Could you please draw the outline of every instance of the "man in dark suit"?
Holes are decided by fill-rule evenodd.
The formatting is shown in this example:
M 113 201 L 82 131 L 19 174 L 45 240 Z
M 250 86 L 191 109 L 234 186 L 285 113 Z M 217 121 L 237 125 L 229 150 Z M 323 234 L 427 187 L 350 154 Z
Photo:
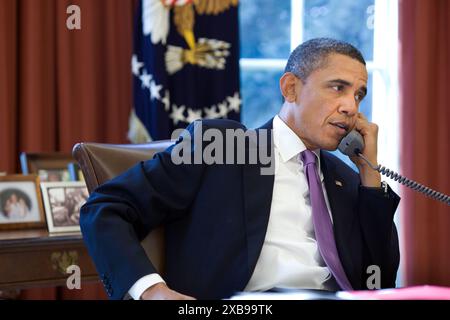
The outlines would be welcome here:
M 366 94 L 367 74 L 363 57 L 357 49 L 344 42 L 324 38 L 307 41 L 292 52 L 280 82 L 284 103 L 278 115 L 256 131 L 256 140 L 248 133 L 245 146 L 233 145 L 231 156 L 228 146 L 237 140 L 228 133 L 245 134 L 250 132 L 242 124 L 227 120 L 202 120 L 190 125 L 174 146 L 156 155 L 153 159 L 139 164 L 96 190 L 82 209 L 80 222 L 84 239 L 109 296 L 121 300 L 127 293 L 136 299 L 159 299 L 224 298 L 240 291 L 263 291 L 275 288 L 303 288 L 335 291 L 370 288 L 372 270 L 378 270 L 378 286 L 394 287 L 399 261 L 398 239 L 393 217 L 400 198 L 386 185 L 381 183 L 381 176 L 358 157 L 351 157 L 359 170 L 358 174 L 327 151 L 336 149 L 341 139 L 352 129 L 359 131 L 366 143 L 362 153 L 373 165 L 377 163 L 377 127 L 358 112 L 359 104 Z M 159 275 L 139 243 L 152 229 L 165 225 L 166 247 L 165 274 Z M 198 159 L 195 153 L 202 155 L 208 154 L 216 159 Z M 251 152 L 257 150 L 257 162 L 251 162 Z M 217 137 L 205 139 L 208 130 Z M 211 146 L 217 142 L 220 146 L 211 153 Z M 245 156 L 238 162 L 239 152 Z M 268 153 L 270 161 L 263 161 Z

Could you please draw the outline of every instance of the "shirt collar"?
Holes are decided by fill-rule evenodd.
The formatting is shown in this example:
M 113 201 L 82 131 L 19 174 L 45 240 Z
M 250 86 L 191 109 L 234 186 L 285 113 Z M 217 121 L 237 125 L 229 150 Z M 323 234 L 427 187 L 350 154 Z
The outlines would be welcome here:
M 307 149 L 303 142 L 285 122 L 277 115 L 273 118 L 273 132 L 274 146 L 278 149 L 281 156 L 282 161 L 285 163 L 292 159 L 292 158 L 297 156 L 303 151 Z M 318 168 L 320 168 L 320 149 L 313 150 L 313 152 L 317 158 Z

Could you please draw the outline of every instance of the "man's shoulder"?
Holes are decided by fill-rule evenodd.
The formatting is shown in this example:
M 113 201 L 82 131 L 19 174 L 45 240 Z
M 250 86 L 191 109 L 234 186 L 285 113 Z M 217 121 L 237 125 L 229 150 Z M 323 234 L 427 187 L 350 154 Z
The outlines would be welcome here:
M 202 120 L 197 120 L 190 125 L 201 125 L 206 128 L 227 129 L 240 129 L 247 130 L 246 126 L 239 122 L 234 120 L 226 119 L 200 119 Z

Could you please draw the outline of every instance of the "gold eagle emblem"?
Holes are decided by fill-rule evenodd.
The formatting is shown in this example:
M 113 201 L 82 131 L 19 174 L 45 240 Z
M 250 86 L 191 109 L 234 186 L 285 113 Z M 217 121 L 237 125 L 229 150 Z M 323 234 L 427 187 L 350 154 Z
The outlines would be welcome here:
M 226 58 L 229 54 L 230 43 L 214 39 L 209 39 L 201 38 L 197 41 L 194 34 L 195 14 L 202 15 L 217 15 L 227 10 L 232 6 L 238 6 L 238 0 L 185 0 L 183 5 L 176 3 L 173 7 L 174 13 L 173 18 L 177 31 L 185 40 L 189 48 L 185 49 L 178 47 L 169 45 L 166 54 L 166 67 L 169 74 L 173 74 L 179 70 L 187 63 L 213 69 L 225 69 Z

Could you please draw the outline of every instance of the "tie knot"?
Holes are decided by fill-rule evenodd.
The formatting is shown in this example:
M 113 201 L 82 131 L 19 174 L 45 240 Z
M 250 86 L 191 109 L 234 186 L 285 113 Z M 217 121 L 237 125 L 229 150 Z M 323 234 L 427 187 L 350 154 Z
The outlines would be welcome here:
M 307 149 L 301 152 L 301 159 L 303 163 L 304 166 L 306 166 L 310 164 L 315 164 L 316 162 L 316 158 L 315 154 L 311 151 Z

